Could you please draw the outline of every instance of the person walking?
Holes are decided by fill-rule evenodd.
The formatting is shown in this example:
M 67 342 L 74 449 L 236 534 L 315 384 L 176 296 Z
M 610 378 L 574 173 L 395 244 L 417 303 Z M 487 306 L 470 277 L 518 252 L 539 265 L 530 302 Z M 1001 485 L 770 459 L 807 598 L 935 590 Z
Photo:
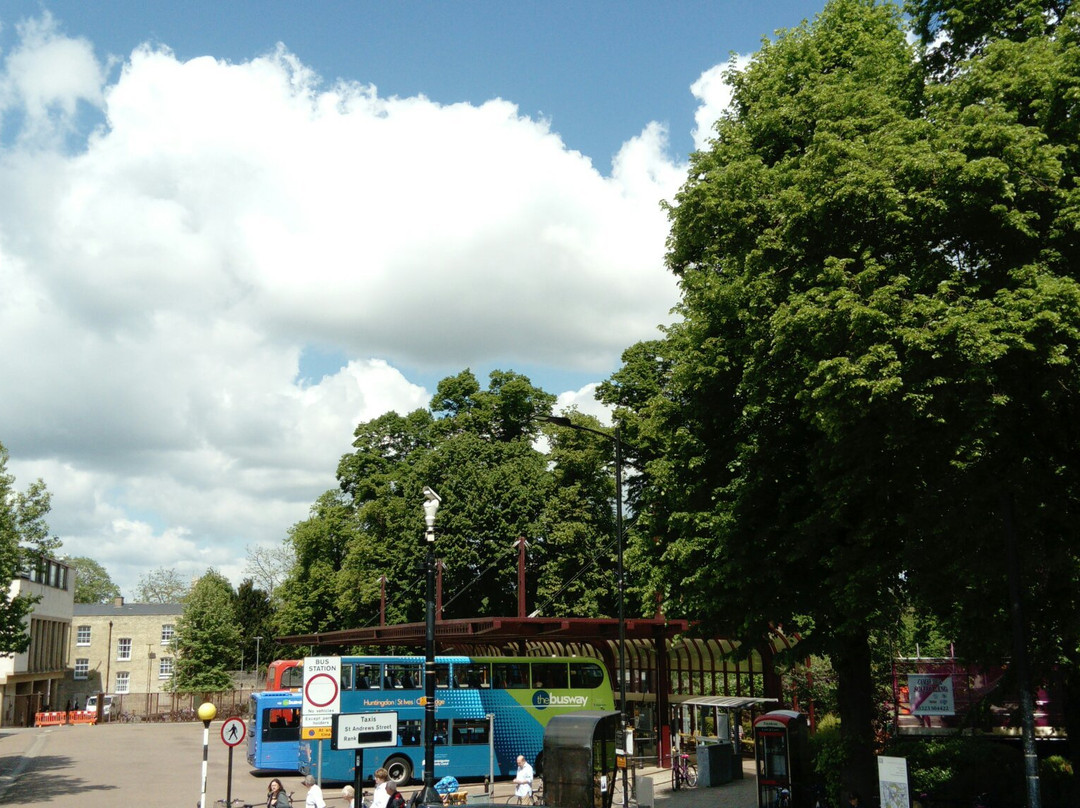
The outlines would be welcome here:
M 274 778 L 268 783 L 266 808 L 291 808 L 291 802 L 289 797 L 284 788 L 282 781 L 278 778 Z
M 387 769 L 380 767 L 373 773 L 375 785 L 372 796 L 371 808 L 386 808 L 388 799 L 386 787 L 390 779 Z
M 305 808 L 328 808 L 323 796 L 321 788 L 312 775 L 308 774 L 302 779 L 301 783 L 307 790 L 307 796 L 305 802 Z
M 515 795 L 522 801 L 529 800 L 532 795 L 532 787 L 534 776 L 533 769 L 522 754 L 517 757 L 517 763 L 518 769 L 514 780 L 515 788 Z

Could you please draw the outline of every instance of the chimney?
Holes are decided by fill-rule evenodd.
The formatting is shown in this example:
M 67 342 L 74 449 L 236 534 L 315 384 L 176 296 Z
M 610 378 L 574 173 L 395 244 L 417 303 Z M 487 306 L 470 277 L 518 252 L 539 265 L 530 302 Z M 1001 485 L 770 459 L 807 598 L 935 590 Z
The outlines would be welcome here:
M 119 596 L 114 599 L 113 603 L 114 607 L 122 607 L 124 604 L 124 596 Z

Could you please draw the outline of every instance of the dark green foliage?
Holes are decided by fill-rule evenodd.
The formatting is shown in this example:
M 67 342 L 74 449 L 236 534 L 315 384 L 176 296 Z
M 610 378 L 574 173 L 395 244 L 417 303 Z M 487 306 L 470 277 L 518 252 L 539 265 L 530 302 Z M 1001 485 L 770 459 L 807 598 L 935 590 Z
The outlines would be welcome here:
M 895 7 L 866 0 L 833 0 L 816 20 L 766 43 L 746 71 L 730 74 L 735 99 L 709 150 L 693 155 L 688 180 L 672 205 L 668 264 L 681 280 L 681 318 L 661 340 L 634 347 L 603 394 L 640 448 L 635 549 L 670 614 L 700 618 L 712 629 L 751 641 L 775 626 L 809 631 L 801 650 L 829 655 L 837 674 L 846 785 L 871 792 L 878 696 L 872 673 L 884 655 L 874 638 L 895 637 L 897 620 L 913 605 L 938 616 L 942 630 L 1001 657 L 1007 630 L 1005 511 L 1011 508 L 1023 550 L 1021 571 L 1043 664 L 1065 658 L 1078 647 L 1076 524 L 1080 446 L 1080 201 L 1076 98 L 1080 97 L 1080 22 L 1074 12 L 1048 26 L 1028 26 L 1032 10 L 1047 3 L 949 5 L 985 19 L 951 17 L 947 24 L 978 45 L 955 70 L 933 73 L 916 57 Z
M 189 693 L 203 693 L 223 691 L 231 688 L 233 684 L 229 671 L 235 669 L 239 662 L 241 631 L 237 624 L 236 596 L 229 581 L 211 568 L 192 587 L 184 602 L 184 610 L 176 625 L 174 647 L 177 656 L 174 675 L 171 685 L 175 691 Z
M 236 592 L 236 619 L 241 635 L 242 660 L 246 668 L 255 669 L 257 664 L 260 668 L 267 662 L 273 659 L 275 651 L 272 623 L 273 611 L 269 595 L 264 591 L 255 587 L 251 578 L 245 578 Z M 261 638 L 257 643 L 256 637 Z
M 110 603 L 121 595 L 120 589 L 112 580 L 107 571 L 99 562 L 87 557 L 73 557 L 65 560 L 75 571 L 76 579 L 74 603 L 101 604 Z
M 551 430 L 552 450 L 549 456 L 532 448 L 540 430 L 534 416 L 549 413 L 556 399 L 514 372 L 494 371 L 485 390 L 469 370 L 440 381 L 428 411 L 419 410 L 404 416 L 391 412 L 356 427 L 352 452 L 341 459 L 338 469 L 339 490 L 325 493 L 314 505 L 309 519 L 294 526 L 289 535 L 298 563 L 275 595 L 281 603 L 275 622 L 280 635 L 372 625 L 379 620 L 380 579 L 386 577 L 388 623 L 424 620 L 424 532 L 422 488 L 428 485 L 443 498 L 435 526 L 437 556 L 442 562 L 443 617 L 449 618 L 515 614 L 517 610 L 517 539 L 527 539 L 527 604 L 548 614 L 614 614 L 614 547 L 612 457 L 610 442 L 565 430 Z
M 30 636 L 25 620 L 32 610 L 37 598 L 23 594 L 12 598 L 7 584 L 15 579 L 23 565 L 29 560 L 22 543 L 29 543 L 38 547 L 46 547 L 40 542 L 47 538 L 47 527 L 43 521 L 48 509 L 48 493 L 39 479 L 24 494 L 14 490 L 14 477 L 7 472 L 8 451 L 0 442 L 0 580 L 4 583 L 0 588 L 0 656 L 25 652 L 29 646 Z
M 928 793 L 933 800 L 954 801 L 960 804 L 969 804 L 979 794 L 991 795 L 994 803 L 1006 805 L 1024 804 L 1024 784 L 1022 754 L 1019 743 L 970 737 L 952 736 L 920 739 L 910 738 L 898 739 L 889 744 L 884 754 L 907 759 L 912 794 Z

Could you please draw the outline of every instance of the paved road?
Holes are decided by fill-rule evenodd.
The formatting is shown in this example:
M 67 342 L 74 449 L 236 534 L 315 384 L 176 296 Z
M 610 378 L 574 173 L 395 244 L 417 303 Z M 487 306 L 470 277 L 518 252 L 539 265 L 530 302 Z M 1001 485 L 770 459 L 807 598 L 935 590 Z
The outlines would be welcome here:
M 193 808 L 198 802 L 201 785 L 203 726 L 199 723 L 167 724 L 138 724 L 86 725 L 28 729 L 0 729 L 0 805 L 19 805 L 28 808 L 132 808 L 143 805 L 158 808 Z M 745 764 L 745 778 L 721 787 L 671 791 L 669 771 L 651 767 L 639 771 L 639 782 L 649 778 L 654 784 L 654 808 L 756 808 L 752 766 Z M 226 796 L 228 749 L 220 740 L 220 722 L 214 722 L 209 732 L 207 788 L 208 805 Z M 241 744 L 234 753 L 232 795 L 259 804 L 265 800 L 267 777 L 252 775 L 245 761 L 245 747 Z M 305 791 L 299 784 L 299 775 L 281 777 L 301 806 Z M 498 782 L 494 791 L 494 803 L 504 803 L 513 790 L 510 782 Z M 464 784 L 472 804 L 483 791 L 483 785 Z M 337 797 L 340 790 L 327 786 L 326 797 Z M 342 801 L 329 799 L 330 808 L 340 808 Z M 406 797 L 415 789 L 405 788 Z

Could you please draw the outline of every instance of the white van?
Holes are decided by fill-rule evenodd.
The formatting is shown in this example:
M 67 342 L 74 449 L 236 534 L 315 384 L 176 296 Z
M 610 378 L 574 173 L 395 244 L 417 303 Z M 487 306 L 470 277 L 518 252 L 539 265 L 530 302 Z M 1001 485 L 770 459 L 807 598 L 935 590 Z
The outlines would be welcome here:
M 111 708 L 113 699 L 113 695 L 105 695 L 102 710 L 102 716 L 109 716 L 111 713 Z M 86 704 L 84 709 L 87 711 L 96 711 L 98 703 L 98 695 L 92 695 L 87 698 Z

